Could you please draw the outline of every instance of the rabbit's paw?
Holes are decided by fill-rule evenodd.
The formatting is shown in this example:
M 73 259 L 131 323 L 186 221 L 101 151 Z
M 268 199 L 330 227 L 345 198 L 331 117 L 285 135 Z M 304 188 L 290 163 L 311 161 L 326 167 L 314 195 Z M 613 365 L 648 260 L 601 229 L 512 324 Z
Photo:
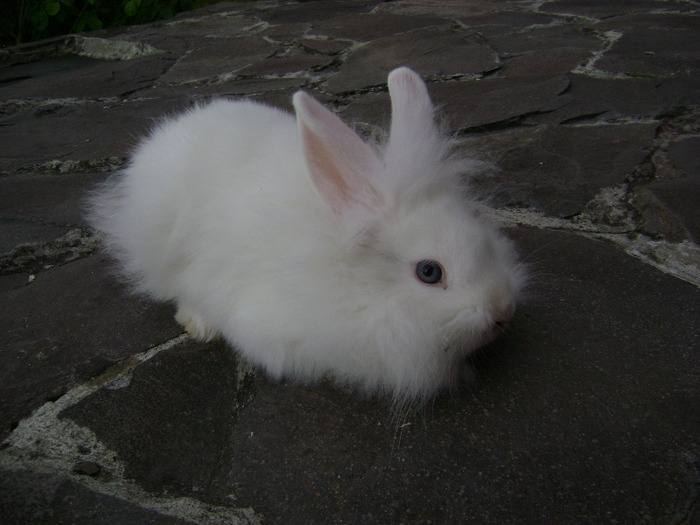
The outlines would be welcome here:
M 220 338 L 220 333 L 215 329 L 207 327 L 202 318 L 179 305 L 174 319 L 185 328 L 190 337 L 196 340 L 206 342 L 216 340 Z

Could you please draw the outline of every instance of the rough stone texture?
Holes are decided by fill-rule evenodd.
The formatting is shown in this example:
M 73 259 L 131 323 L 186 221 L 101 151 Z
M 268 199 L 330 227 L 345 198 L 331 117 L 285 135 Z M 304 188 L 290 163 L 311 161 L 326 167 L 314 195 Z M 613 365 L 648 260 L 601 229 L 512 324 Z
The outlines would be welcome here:
M 101 174 L 89 173 L 62 173 L 38 174 L 29 172 L 0 178 L 0 207 L 6 217 L 25 221 L 36 220 L 42 223 L 77 226 L 88 226 L 83 217 L 85 192 L 94 188 L 95 184 L 104 178 Z M 8 251 L 17 244 L 8 245 L 0 244 L 1 253 Z
M 700 220 L 698 200 L 700 193 L 700 7 L 696 1 L 667 0 L 603 1 L 332 0 L 321 2 L 220 3 L 153 24 L 106 30 L 0 50 L 0 399 L 0 523 L 664 523 L 697 523 L 700 479 L 700 355 Z M 461 147 L 486 162 L 471 178 L 473 189 L 487 196 L 491 214 L 509 229 L 532 272 L 531 284 L 507 333 L 472 359 L 476 377 L 457 392 L 442 395 L 418 413 L 395 413 L 389 402 L 331 386 L 276 383 L 249 369 L 225 343 L 196 344 L 181 336 L 171 307 L 132 297 L 115 279 L 81 213 L 86 191 L 123 166 L 129 150 L 159 117 L 218 96 L 244 97 L 291 109 L 292 92 L 305 88 L 365 134 L 380 135 L 390 116 L 385 77 L 391 68 L 405 63 L 421 73 Z
M 543 127 L 509 131 L 498 137 L 486 136 L 478 137 L 474 142 L 477 147 L 491 141 L 495 142 L 504 141 L 503 149 L 499 148 L 497 157 L 489 157 L 501 170 L 498 176 L 490 178 L 483 186 L 496 193 L 497 203 L 505 205 L 525 205 L 553 215 L 574 216 L 601 188 L 622 183 L 645 158 L 649 154 L 648 147 L 653 140 L 657 124 L 644 124 L 632 123 L 623 125 L 575 126 Z M 607 144 L 604 148 L 596 148 L 601 143 Z
M 659 78 L 678 74 L 685 75 L 693 71 L 700 49 L 696 30 L 671 30 L 646 28 L 642 30 L 628 30 L 614 43 L 597 64 L 601 68 L 612 73 L 618 72 L 630 76 L 638 76 Z
M 173 66 L 159 81 L 168 83 L 180 83 L 195 82 L 199 80 L 233 72 L 272 55 L 276 47 L 262 38 L 254 36 L 241 38 L 231 37 L 220 41 L 214 40 L 211 44 L 192 50 L 176 62 Z
M 107 159 L 116 156 L 124 157 L 135 144 L 137 139 L 148 131 L 157 117 L 188 107 L 191 103 L 185 99 L 165 99 L 146 102 L 142 101 L 90 100 L 56 100 L 50 98 L 39 103 L 21 107 L 3 120 L 3 153 L 0 159 L 0 173 L 25 168 L 33 163 L 43 163 L 56 160 L 91 161 Z
M 384 72 L 409 62 L 424 75 L 445 76 L 483 73 L 495 69 L 499 63 L 495 53 L 479 42 L 478 35 L 471 32 L 456 32 L 447 27 L 431 27 L 398 34 L 390 37 L 380 38 L 350 52 L 337 75 L 332 76 L 325 86 L 330 92 L 349 92 L 386 83 L 386 76 Z
M 117 522 L 150 525 L 191 525 L 191 521 L 165 515 L 113 496 L 105 495 L 92 491 L 75 481 L 53 474 L 44 475 L 21 471 L 0 471 L 0 510 L 6 523 L 11 523 L 16 525 L 85 523 L 106 525 Z
M 72 55 L 68 55 L 13 67 L 14 77 L 6 78 L 4 85 L 0 84 L 0 99 L 11 99 L 17 96 L 22 100 L 45 99 L 47 94 L 53 99 L 74 98 L 84 98 L 90 100 L 113 97 L 123 97 L 130 92 L 150 85 L 171 68 L 172 60 L 160 55 L 113 62 Z M 18 81 L 22 83 L 21 92 L 18 93 L 14 84 Z M 47 92 L 47 81 L 52 85 Z
M 90 428 L 106 446 L 117 452 L 126 464 L 125 476 L 136 481 L 149 491 L 210 499 L 228 471 L 229 459 L 235 452 L 230 443 L 238 412 L 253 394 L 252 379 L 240 367 L 233 353 L 223 343 L 206 345 L 190 343 L 175 348 L 167 355 L 160 354 L 138 368 L 126 381 L 101 390 L 60 414 Z M 103 414 L 98 423 L 93 420 L 96 413 Z M 220 495 L 225 502 L 227 493 Z
M 0 304 L 0 324 L 3 328 L 0 341 L 3 351 L 0 355 L 0 391 L 2 398 L 13 402 L 2 404 L 0 436 L 6 437 L 8 431 L 20 418 L 50 399 L 55 399 L 68 389 L 93 377 L 112 365 L 139 351 L 163 342 L 179 334 L 179 329 L 172 319 L 172 308 L 131 298 L 125 295 L 124 287 L 117 284 L 107 271 L 108 266 L 103 256 L 97 255 L 43 271 L 29 284 L 3 291 L 3 300 Z

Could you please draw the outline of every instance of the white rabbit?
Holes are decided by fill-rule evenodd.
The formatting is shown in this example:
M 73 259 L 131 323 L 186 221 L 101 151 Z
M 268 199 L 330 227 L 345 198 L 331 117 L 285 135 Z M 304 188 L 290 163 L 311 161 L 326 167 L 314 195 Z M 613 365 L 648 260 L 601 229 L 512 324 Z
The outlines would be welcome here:
M 438 131 L 426 86 L 417 74 L 405 67 L 392 71 L 387 79 L 393 111 L 388 143 L 375 147 L 364 142 L 342 121 L 303 91 L 293 96 L 296 116 L 250 101 L 219 100 L 162 123 L 137 148 L 127 168 L 92 196 L 91 224 L 105 234 L 107 248 L 138 291 L 158 300 L 174 301 L 178 308 L 176 319 L 196 338 L 207 340 L 221 334 L 247 358 L 275 378 L 285 377 L 307 381 L 326 377 L 371 393 L 390 393 L 398 400 L 423 400 L 457 380 L 459 363 L 472 351 L 489 340 L 511 319 L 524 276 L 510 243 L 475 212 L 475 203 L 465 196 L 464 172 L 471 164 L 451 154 L 453 142 Z

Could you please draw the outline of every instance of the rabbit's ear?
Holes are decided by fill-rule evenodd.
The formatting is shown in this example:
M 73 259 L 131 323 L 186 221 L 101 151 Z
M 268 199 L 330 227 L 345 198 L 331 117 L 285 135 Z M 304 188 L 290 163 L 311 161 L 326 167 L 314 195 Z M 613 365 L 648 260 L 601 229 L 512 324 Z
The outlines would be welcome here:
M 391 153 L 409 155 L 412 149 L 435 136 L 436 132 L 433 113 L 433 106 L 425 84 L 419 75 L 407 67 L 402 67 L 393 70 L 388 77 L 388 85 L 390 94 L 392 110 L 392 117 L 388 150 Z
M 368 178 L 380 171 L 382 165 L 371 148 L 365 143 L 335 115 L 306 93 L 300 91 L 294 95 L 293 102 L 296 112 L 305 158 L 314 186 L 334 211 L 341 215 L 360 206 L 371 209 L 377 208 L 383 202 L 380 195 Z

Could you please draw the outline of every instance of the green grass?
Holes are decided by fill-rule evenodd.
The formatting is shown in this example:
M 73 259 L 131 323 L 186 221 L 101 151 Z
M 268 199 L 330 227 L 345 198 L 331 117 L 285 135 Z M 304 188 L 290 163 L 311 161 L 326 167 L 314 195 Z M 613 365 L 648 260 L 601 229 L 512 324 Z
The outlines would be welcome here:
M 150 22 L 171 17 L 180 12 L 215 3 L 222 0 L 4 0 L 4 13 L 0 20 L 0 48 L 71 33 Z

